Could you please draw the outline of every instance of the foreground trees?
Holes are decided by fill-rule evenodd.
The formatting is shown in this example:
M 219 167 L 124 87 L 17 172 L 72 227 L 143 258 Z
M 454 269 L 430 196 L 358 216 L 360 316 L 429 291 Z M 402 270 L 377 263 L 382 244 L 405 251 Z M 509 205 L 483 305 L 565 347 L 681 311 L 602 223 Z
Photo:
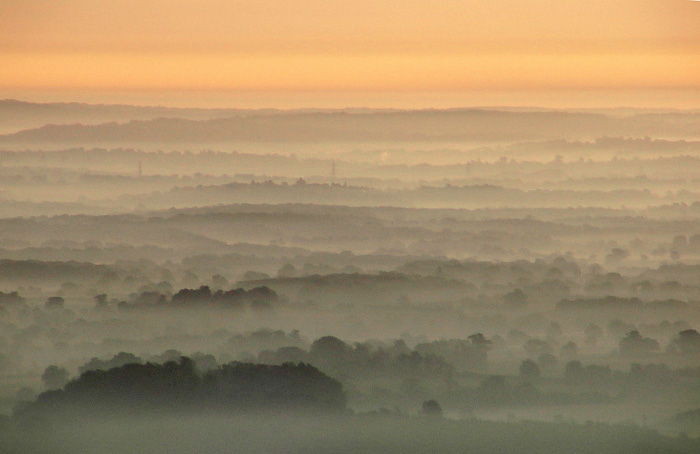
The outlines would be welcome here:
M 280 366 L 263 365 L 233 362 L 200 374 L 191 358 L 182 357 L 179 362 L 171 361 L 161 364 L 148 363 L 144 364 L 132 363 L 106 370 L 88 370 L 78 378 L 69 382 L 63 389 L 45 392 L 34 402 L 16 410 L 16 417 L 26 420 L 60 417 L 89 417 L 97 415 L 112 416 L 122 414 L 171 411 L 180 412 L 195 412 L 207 410 L 236 411 L 256 411 L 277 410 L 300 411 L 315 413 L 324 412 L 340 412 L 345 410 L 346 400 L 340 383 L 307 364 L 284 364 Z

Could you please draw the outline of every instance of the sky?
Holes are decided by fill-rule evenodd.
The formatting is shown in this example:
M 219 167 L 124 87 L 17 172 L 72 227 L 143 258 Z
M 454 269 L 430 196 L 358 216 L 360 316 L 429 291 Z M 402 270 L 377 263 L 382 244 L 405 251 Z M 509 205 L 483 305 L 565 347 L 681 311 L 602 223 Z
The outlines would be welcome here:
M 0 96 L 44 100 L 126 101 L 135 103 L 196 104 L 238 103 L 247 106 L 330 104 L 441 107 L 446 104 L 558 104 L 663 104 L 667 107 L 700 107 L 700 2 L 685 0 L 351 0 L 19 0 L 0 0 Z

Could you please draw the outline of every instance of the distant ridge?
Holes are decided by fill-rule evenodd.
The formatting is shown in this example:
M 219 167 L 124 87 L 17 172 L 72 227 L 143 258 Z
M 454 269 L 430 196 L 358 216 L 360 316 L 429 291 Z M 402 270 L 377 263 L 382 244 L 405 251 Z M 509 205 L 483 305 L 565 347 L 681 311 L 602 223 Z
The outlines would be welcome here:
M 405 110 L 383 109 L 306 109 L 288 110 L 266 109 L 202 109 L 68 103 L 38 104 L 14 100 L 3 100 L 0 105 L 0 144 L 63 144 L 74 145 L 152 143 L 205 144 L 239 142 L 319 142 L 334 141 L 357 142 L 380 141 L 481 141 L 552 140 L 566 138 L 570 140 L 588 140 L 604 136 L 621 137 L 646 137 L 670 139 L 700 139 L 700 113 L 689 111 L 664 111 L 617 109 L 601 110 L 560 110 L 529 108 L 473 108 Z
M 8 134 L 28 129 L 34 129 L 49 124 L 58 124 L 62 125 L 79 124 L 93 125 L 110 122 L 127 122 L 133 120 L 149 120 L 164 117 L 200 120 L 258 115 L 282 115 L 290 113 L 313 112 L 327 111 L 364 113 L 378 110 L 360 108 L 352 109 L 313 109 L 282 110 L 273 108 L 253 109 L 223 108 L 186 108 L 155 106 L 140 106 L 121 104 L 93 104 L 73 102 L 51 103 L 35 103 L 12 99 L 0 100 L 0 134 Z
M 700 114 L 645 114 L 622 118 L 589 113 L 543 112 L 514 112 L 479 110 L 404 111 L 357 114 L 341 112 L 289 113 L 285 115 L 258 115 L 199 120 L 176 118 L 160 118 L 148 120 L 133 120 L 125 123 L 111 122 L 94 125 L 48 125 L 0 137 L 0 143 L 52 143 L 75 144 L 128 143 L 175 143 L 270 142 L 379 141 L 542 140 L 565 137 L 577 139 L 605 136 L 644 137 L 700 137 Z

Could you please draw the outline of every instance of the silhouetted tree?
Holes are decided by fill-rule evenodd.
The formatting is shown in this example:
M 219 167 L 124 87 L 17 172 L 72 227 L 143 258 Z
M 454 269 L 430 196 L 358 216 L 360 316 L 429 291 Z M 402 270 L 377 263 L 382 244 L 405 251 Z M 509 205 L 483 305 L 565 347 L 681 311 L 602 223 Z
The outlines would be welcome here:
M 575 358 L 578 354 L 578 347 L 575 342 L 569 341 L 561 347 L 561 356 L 565 359 L 570 359 Z
M 421 412 L 421 414 L 426 416 L 437 417 L 442 416 L 442 410 L 440 404 L 435 400 L 428 400 L 423 402 Z
M 65 299 L 59 296 L 54 296 L 48 298 L 45 303 L 45 307 L 48 309 L 55 309 L 64 307 Z
M 513 308 L 521 308 L 527 306 L 527 296 L 521 289 L 517 288 L 512 291 L 504 295 L 503 300 L 504 304 L 508 307 Z
M 135 363 L 140 364 L 144 361 L 139 357 L 131 353 L 121 352 L 112 357 L 110 360 L 105 361 L 97 358 L 93 358 L 82 366 L 80 366 L 78 370 L 81 374 L 89 370 L 108 370 L 115 367 L 120 367 L 126 364 Z
M 550 374 L 553 372 L 558 361 L 554 355 L 545 353 L 541 355 L 537 358 L 537 362 L 540 368 L 547 373 Z
M 691 355 L 700 354 L 700 333 L 694 329 L 689 329 L 679 332 L 678 334 L 671 343 L 671 347 L 680 353 L 686 355 Z
M 94 300 L 97 306 L 106 306 L 107 304 L 107 294 L 102 293 L 104 294 L 99 294 L 94 297 Z
M 8 293 L 0 292 L 0 307 L 4 307 L 17 306 L 23 305 L 25 303 L 25 299 L 19 295 L 17 291 L 13 291 Z
M 41 377 L 41 379 L 47 389 L 55 389 L 62 388 L 68 381 L 68 372 L 65 368 L 54 365 L 49 365 L 44 371 Z
M 229 286 L 229 281 L 223 276 L 218 274 L 213 276 L 212 277 L 212 283 L 215 288 L 219 290 Z
M 297 269 L 291 264 L 287 263 L 278 270 L 278 277 L 283 278 L 290 278 L 297 277 L 299 274 Z
M 659 350 L 659 344 L 656 340 L 649 338 L 645 338 L 636 330 L 632 330 L 623 338 L 619 342 L 619 346 L 620 354 L 628 356 L 647 354 Z
M 540 377 L 541 373 L 539 366 L 533 361 L 529 359 L 525 359 L 519 367 L 519 374 L 522 379 L 527 380 L 532 380 Z
M 564 377 L 566 382 L 570 384 L 579 384 L 583 382 L 585 378 L 584 369 L 582 363 L 578 361 L 571 361 L 566 364 L 565 369 L 565 373 Z
M 523 347 L 530 356 L 535 358 L 543 354 L 551 354 L 553 350 L 551 346 L 548 342 L 538 339 L 531 339 L 526 341 Z

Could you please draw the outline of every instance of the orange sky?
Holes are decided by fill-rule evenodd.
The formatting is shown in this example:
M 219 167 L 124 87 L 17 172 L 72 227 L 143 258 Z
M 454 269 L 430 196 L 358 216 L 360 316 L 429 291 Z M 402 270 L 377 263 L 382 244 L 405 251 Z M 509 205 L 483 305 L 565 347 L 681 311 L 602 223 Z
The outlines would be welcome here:
M 567 90 L 683 90 L 690 93 L 700 90 L 700 2 L 685 0 L 430 0 L 198 0 L 0 0 L 0 93 L 62 92 L 174 92 L 178 91 L 307 92 L 501 92 Z

